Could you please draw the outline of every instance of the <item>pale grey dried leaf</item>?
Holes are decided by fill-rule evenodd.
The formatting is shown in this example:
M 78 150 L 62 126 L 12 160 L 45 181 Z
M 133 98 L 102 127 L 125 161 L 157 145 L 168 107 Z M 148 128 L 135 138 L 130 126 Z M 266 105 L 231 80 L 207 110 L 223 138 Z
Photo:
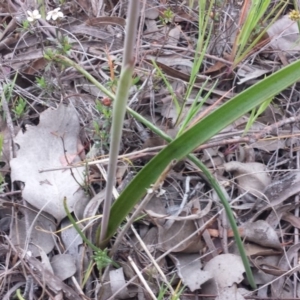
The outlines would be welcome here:
M 144 243 L 148 249 L 150 253 L 154 253 L 157 252 L 157 248 L 158 238 L 158 231 L 157 227 L 151 227 L 147 232 L 142 238 Z M 138 241 L 136 247 L 140 250 L 142 251 L 143 250 L 143 246 L 139 243 Z
M 237 74 L 239 78 L 243 78 L 239 80 L 237 84 L 239 84 L 239 85 L 252 79 L 256 79 L 256 78 L 261 76 L 271 71 L 272 70 L 264 69 L 260 69 L 262 68 L 257 66 L 251 65 L 243 65 L 243 67 L 242 68 L 238 68 Z
M 212 278 L 210 273 L 205 271 L 201 270 L 202 265 L 198 254 L 178 254 L 180 253 L 174 254 L 174 253 L 168 256 L 172 259 L 176 266 L 178 275 L 182 280 L 184 285 L 186 285 L 193 293 L 196 289 L 200 289 L 202 284 L 208 280 Z
M 262 220 L 259 220 L 255 222 L 248 222 L 242 225 L 241 227 L 242 231 L 241 236 L 249 241 L 251 241 L 265 247 L 271 247 L 277 249 L 282 249 L 278 236 L 276 232 L 266 221 Z
M 270 204 L 270 206 L 275 206 L 281 203 L 286 200 L 290 197 L 300 192 L 300 174 L 299 170 L 294 172 L 289 173 L 279 180 L 276 181 L 267 186 L 264 192 L 265 196 Z
M 149 60 L 155 59 L 159 62 L 164 64 L 168 66 L 185 66 L 189 68 L 191 70 L 193 66 L 193 62 L 191 60 L 175 56 L 160 57 L 156 58 L 156 57 L 152 55 L 148 55 L 145 57 Z M 190 102 L 193 102 L 194 100 L 193 98 Z M 192 103 L 188 103 L 190 104 Z
M 217 300 L 245 300 L 245 299 L 241 293 L 240 294 L 239 290 L 236 285 L 233 285 L 233 286 L 220 289 L 218 296 L 214 299 Z
M 291 266 L 294 259 L 298 259 L 298 255 L 300 248 L 300 243 L 297 243 L 289 248 L 282 256 L 278 264 L 278 268 L 282 270 L 287 270 L 285 271 L 291 270 Z M 271 289 L 272 295 L 275 299 L 275 297 L 279 298 L 284 299 L 284 294 L 289 292 L 287 287 L 287 283 L 289 283 L 285 280 L 288 279 L 284 276 L 281 276 L 276 282 L 271 283 Z M 298 267 L 293 269 L 290 273 L 289 271 L 289 276 L 290 276 L 294 273 L 299 271 L 299 265 L 298 263 Z
M 266 248 L 262 246 L 255 243 L 247 242 L 244 243 L 244 248 L 246 253 L 248 257 L 254 257 L 261 256 L 261 257 L 265 256 L 269 257 L 273 255 L 273 256 L 277 256 L 281 254 L 282 253 L 282 249 L 280 249 Z M 232 248 L 234 249 L 230 252 L 234 254 L 239 254 L 239 250 L 235 247 Z
M 24 257 L 24 259 L 32 269 L 35 273 L 41 280 L 43 285 L 44 284 L 47 286 L 55 293 L 63 292 L 66 299 L 75 300 L 83 300 L 75 290 L 64 283 L 63 284 L 62 280 L 45 269 L 41 262 L 35 258 L 31 257 L 27 254 Z
M 76 268 L 73 256 L 69 254 L 59 254 L 54 256 L 53 256 L 51 260 L 51 264 L 53 271 L 54 274 L 63 281 L 68 278 L 74 275 L 76 271 Z
M 280 50 L 284 50 L 288 52 L 294 52 L 300 50 L 299 35 L 299 31 L 298 27 L 297 22 L 291 20 L 288 15 L 286 15 L 274 22 L 267 30 L 267 32 L 271 40 L 270 45 L 273 49 Z
M 269 283 L 275 279 L 275 276 L 267 273 L 262 270 L 257 268 L 256 267 L 253 271 L 253 273 L 254 279 L 256 284 L 263 285 Z M 257 263 L 259 268 L 260 268 L 260 266 L 268 265 L 276 267 L 278 266 L 279 258 L 280 258 L 279 255 L 271 255 L 269 256 L 259 257 L 256 259 L 255 260 L 257 266 Z
M 266 187 L 271 183 L 271 179 L 267 171 L 267 167 L 263 164 L 255 162 L 245 163 L 235 161 L 224 163 L 224 167 L 227 172 L 233 172 L 235 176 L 238 183 L 239 188 L 243 194 L 246 190 L 257 197 L 261 198 Z
M 49 258 L 45 252 L 42 248 L 39 248 L 40 255 L 41 259 L 41 261 L 45 269 L 46 270 L 50 272 L 48 273 L 54 274 L 53 271 L 53 269 L 50 262 Z
M 216 283 L 218 287 L 223 288 L 232 286 L 235 283 L 240 283 L 243 279 L 243 274 L 245 271 L 241 258 L 239 256 L 232 254 L 222 254 L 213 258 L 205 265 L 204 270 L 210 273 L 213 279 L 212 280 Z
M 181 32 L 181 26 L 177 26 L 179 25 L 176 26 L 169 31 L 167 45 L 176 46 L 178 45 L 176 44 L 178 44 Z
M 84 247 L 82 239 L 79 235 L 75 228 L 72 226 L 66 229 L 64 228 L 71 224 L 69 220 L 66 218 L 62 220 L 61 225 L 61 239 L 63 244 L 65 248 L 65 253 L 68 254 L 72 255 L 73 258 L 75 262 L 76 268 L 76 272 L 74 276 L 78 282 L 82 282 L 84 274 L 80 271 L 83 269 L 86 269 L 88 262 L 89 264 L 88 259 L 86 253 L 85 247 Z
M 84 208 L 83 218 L 86 219 L 95 216 L 99 208 L 99 207 L 104 200 L 105 198 L 105 189 L 103 189 L 90 200 L 86 206 L 85 210 Z
M 285 140 L 281 139 L 267 139 L 265 140 L 260 140 L 249 145 L 249 147 L 259 149 L 267 152 L 272 151 L 279 150 L 277 149 L 282 149 L 286 148 Z
M 154 7 L 149 7 L 151 8 L 146 8 L 145 11 L 145 18 L 148 19 L 153 20 L 157 19 L 159 15 L 159 11 L 158 9 Z M 148 7 L 148 2 L 147 5 Z
M 110 282 L 112 294 L 113 294 L 117 291 L 122 288 L 122 290 L 117 294 L 116 299 L 127 299 L 132 297 L 133 296 L 127 288 L 126 283 L 126 281 L 124 275 L 123 268 L 119 268 L 119 269 L 112 270 L 109 272 Z
M 294 227 L 300 229 L 300 218 L 291 213 L 285 212 L 287 213 L 283 213 L 282 218 L 282 220 L 284 220 L 288 222 Z
M 11 241 L 14 245 L 19 247 L 23 249 L 28 245 L 28 249 L 32 254 L 33 258 L 34 257 L 40 256 L 40 247 L 47 255 L 54 248 L 55 244 L 54 239 L 51 233 L 55 231 L 55 224 L 50 220 L 42 215 L 39 215 L 36 220 L 36 215 L 28 210 L 27 215 L 27 222 L 25 221 L 25 217 L 23 217 L 19 220 L 15 220 L 13 224 L 12 229 L 10 233 Z M 30 228 L 26 228 L 28 224 Z
M 11 176 L 13 181 L 21 181 L 25 183 L 23 194 L 24 199 L 36 208 L 46 211 L 53 216 L 59 221 L 66 215 L 63 205 L 63 199 L 67 196 L 67 203 L 71 212 L 77 200 L 81 200 L 85 198 L 84 192 L 77 183 L 83 183 L 84 167 L 73 169 L 74 178 L 69 170 L 63 170 L 40 173 L 38 170 L 67 165 L 68 161 L 74 163 L 80 161 L 77 152 L 77 142 L 80 126 L 76 111 L 74 108 L 61 105 L 56 110 L 48 109 L 41 114 L 40 118 L 40 122 L 38 126 L 30 126 L 25 133 L 21 132 L 17 135 L 16 140 L 20 147 L 16 158 L 11 160 Z
M 166 220 L 187 221 L 185 220 L 197 220 L 204 217 L 205 216 L 210 212 L 212 204 L 212 201 L 210 200 L 204 209 L 197 211 L 197 213 L 187 215 L 183 216 L 172 215 L 162 214 L 156 213 L 151 210 L 145 210 L 149 216 L 153 217 L 154 218 L 158 218 Z M 186 210 L 182 210 L 184 211 L 188 211 L 187 208 Z
M 73 255 L 71 256 L 76 257 L 78 254 L 78 250 L 79 246 L 83 243 L 82 239 L 76 230 L 73 226 L 66 228 L 67 227 L 71 225 L 70 221 L 68 219 L 64 219 L 61 223 L 61 239 L 63 243 L 65 249 L 67 253 Z

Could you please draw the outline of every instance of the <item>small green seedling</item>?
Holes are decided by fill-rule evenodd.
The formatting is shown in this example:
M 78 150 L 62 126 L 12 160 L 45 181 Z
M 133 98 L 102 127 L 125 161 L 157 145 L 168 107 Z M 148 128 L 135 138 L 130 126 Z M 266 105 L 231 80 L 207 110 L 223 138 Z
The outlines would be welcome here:
M 28 29 L 29 31 L 30 23 L 26 18 L 22 23 L 22 29 L 27 31 Z
M 42 89 L 46 89 L 47 88 L 47 84 L 45 79 L 42 75 L 42 77 L 36 77 L 36 82 L 38 86 Z
M 160 16 L 160 21 L 161 21 L 163 25 L 165 25 L 172 22 L 174 18 L 175 15 L 174 15 L 173 11 L 169 8 L 167 8 L 162 14 L 161 18 Z
M 70 53 L 70 49 L 71 51 L 72 45 L 70 43 L 69 38 L 67 36 L 63 36 L 59 39 L 59 43 L 60 42 L 58 46 L 59 52 L 59 53 L 65 55 L 69 55 Z
M 26 100 L 24 98 L 20 97 L 19 97 L 17 101 L 17 103 L 13 109 L 12 110 L 15 114 L 17 117 L 18 118 L 22 117 L 24 115 L 26 106 Z

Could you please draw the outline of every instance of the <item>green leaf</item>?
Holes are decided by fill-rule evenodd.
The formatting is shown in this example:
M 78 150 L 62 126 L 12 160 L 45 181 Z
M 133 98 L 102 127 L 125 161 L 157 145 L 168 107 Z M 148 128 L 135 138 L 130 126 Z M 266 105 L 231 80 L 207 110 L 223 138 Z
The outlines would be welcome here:
M 280 70 L 259 82 L 233 98 L 203 119 L 200 122 L 173 141 L 148 163 L 136 176 L 114 203 L 111 209 L 107 233 L 106 237 L 106 241 L 115 234 L 117 229 L 121 223 L 130 212 L 138 201 L 146 194 L 146 190 L 160 175 L 171 161 L 175 159 L 181 160 L 199 146 L 208 140 L 227 126 L 246 113 L 270 98 L 276 95 L 295 82 L 300 79 L 300 61 L 297 61 L 292 64 Z

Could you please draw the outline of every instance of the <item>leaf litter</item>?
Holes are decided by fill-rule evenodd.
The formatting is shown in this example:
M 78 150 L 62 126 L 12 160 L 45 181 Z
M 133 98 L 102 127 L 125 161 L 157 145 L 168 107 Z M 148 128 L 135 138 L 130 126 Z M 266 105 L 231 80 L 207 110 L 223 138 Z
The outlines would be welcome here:
M 13 87 L 13 96 L 8 103 L 13 121 L 13 129 L 6 119 L 1 123 L 0 131 L 5 140 L 1 155 L 1 172 L 4 182 L 1 186 L 0 211 L 1 241 L 0 245 L 1 265 L 1 299 L 8 299 L 19 288 L 28 299 L 126 299 L 149 299 L 149 294 L 136 276 L 134 263 L 142 273 L 147 285 L 158 295 L 163 286 L 172 285 L 165 294 L 166 299 L 170 298 L 169 292 L 181 285 L 184 289 L 180 299 L 188 299 L 192 296 L 208 299 L 243 299 L 251 292 L 229 226 L 218 199 L 199 170 L 186 161 L 177 164 L 167 177 L 162 187 L 165 192 L 152 197 L 135 226 L 143 240 L 143 245 L 130 230 L 113 258 L 123 267 L 113 268 L 102 279 L 90 262 L 93 253 L 83 242 L 66 217 L 61 200 L 66 196 L 70 210 L 74 212 L 84 233 L 93 242 L 101 213 L 105 182 L 96 166 L 69 168 L 85 159 L 108 154 L 110 122 L 108 116 L 98 105 L 108 103 L 104 94 L 71 68 L 60 69 L 48 63 L 44 56 L 45 51 L 57 49 L 56 24 L 41 19 L 37 24 L 40 35 L 23 27 L 24 10 L 15 3 L 1 8 L 1 22 L 8 25 L 1 30 L 0 48 L 2 52 L 2 67 L 1 84 L 9 82 Z M 259 290 L 252 293 L 253 297 L 295 298 L 300 296 L 300 283 L 295 275 L 298 271 L 299 187 L 299 149 L 298 138 L 299 82 L 279 95 L 253 124 L 245 136 L 244 131 L 250 116 L 246 116 L 229 126 L 200 149 L 195 152 L 220 182 L 234 213 Z M 192 8 L 174 1 L 147 1 L 141 15 L 141 24 L 137 44 L 136 87 L 132 90 L 133 96 L 141 83 L 145 84 L 130 106 L 174 138 L 179 130 L 176 107 L 164 85 L 150 62 L 154 59 L 169 81 L 179 100 L 188 104 L 182 112 L 182 118 L 187 114 L 205 80 L 209 83 L 203 90 L 208 91 L 213 80 L 220 80 L 201 109 L 215 109 L 214 104 L 221 96 L 226 100 L 299 57 L 298 25 L 288 17 L 291 4 L 281 12 L 280 18 L 268 27 L 259 45 L 232 71 L 229 56 L 238 28 L 236 20 L 242 19 L 243 6 L 237 1 L 216 3 L 211 18 L 213 25 L 212 36 L 189 99 L 183 99 L 191 71 L 197 40 L 197 0 Z M 84 1 L 66 1 L 60 8 L 67 19 L 62 19 L 59 24 L 71 46 L 72 57 L 101 82 L 115 90 L 114 76 L 118 76 L 121 64 L 127 1 L 92 1 L 90 6 Z M 118 184 L 125 186 L 127 174 L 136 173 L 165 143 L 144 128 L 142 124 L 128 118 L 124 125 L 124 136 L 121 148 L 122 153 L 137 153 L 142 147 L 148 151 L 132 157 L 118 172 Z M 21 96 L 26 100 L 26 110 L 20 118 L 14 112 Z M 149 253 L 158 261 L 158 267 L 165 277 L 152 265 Z M 16 70 L 20 75 L 13 86 L 13 80 Z M 15 157 L 12 142 L 18 146 Z M 174 18 L 166 19 L 170 9 Z M 15 33 L 24 30 L 24 36 Z M 112 110 L 109 103 L 106 112 Z M 201 101 L 206 92 L 202 92 Z
M 84 179 L 83 174 L 84 168 L 80 167 L 72 172 L 68 171 L 57 171 L 40 173 L 40 170 L 67 165 L 71 163 L 75 163 L 79 161 L 77 142 L 79 131 L 79 121 L 77 117 L 76 112 L 72 107 L 66 107 L 62 105 L 56 110 L 48 109 L 41 114 L 40 119 L 40 123 L 36 126 L 31 126 L 26 128 L 26 132 L 19 131 L 15 141 L 20 147 L 16 157 L 10 161 L 12 181 L 24 181 L 23 196 L 25 200 L 36 208 L 47 212 L 60 222 L 66 215 L 62 203 L 62 198 L 67 197 L 69 207 L 72 212 L 76 201 L 84 201 L 85 196 L 83 191 L 78 184 L 84 184 Z

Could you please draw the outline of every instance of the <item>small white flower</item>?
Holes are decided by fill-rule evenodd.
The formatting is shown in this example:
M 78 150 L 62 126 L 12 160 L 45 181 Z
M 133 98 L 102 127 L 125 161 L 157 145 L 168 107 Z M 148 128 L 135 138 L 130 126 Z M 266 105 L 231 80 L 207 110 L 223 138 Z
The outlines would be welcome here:
M 28 16 L 27 19 L 30 22 L 35 22 L 33 21 L 37 20 L 41 18 L 41 16 L 38 10 L 33 10 L 35 11 L 27 11 Z
M 153 192 L 153 188 L 147 188 L 149 189 L 145 189 L 147 190 L 147 194 L 152 194 Z
M 59 18 L 63 18 L 64 16 L 63 12 L 60 11 L 60 7 L 57 8 L 53 10 L 48 12 L 47 15 L 46 20 L 50 21 L 49 20 L 51 19 L 55 21 L 56 20 Z
M 166 192 L 167 191 L 162 188 L 163 185 L 163 182 L 162 182 L 157 189 L 154 190 L 154 185 L 152 184 L 151 183 L 150 188 L 146 189 L 147 190 L 147 194 L 152 194 L 154 192 L 156 193 L 157 197 L 159 197 L 165 194 Z

